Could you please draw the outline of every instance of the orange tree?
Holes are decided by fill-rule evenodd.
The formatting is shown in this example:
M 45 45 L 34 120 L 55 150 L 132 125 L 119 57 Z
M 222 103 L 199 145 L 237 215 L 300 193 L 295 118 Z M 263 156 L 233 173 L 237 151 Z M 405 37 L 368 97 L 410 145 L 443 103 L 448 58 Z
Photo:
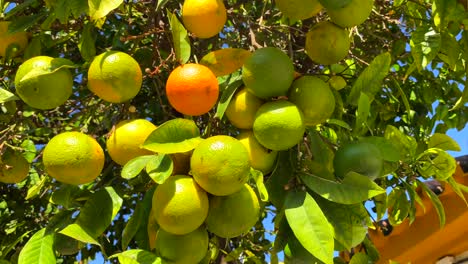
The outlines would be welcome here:
M 457 163 L 447 152 L 461 149 L 445 132 L 450 129 L 464 129 L 468 119 L 466 79 L 468 55 L 468 36 L 463 25 L 467 21 L 466 1 L 456 0 L 295 0 L 291 1 L 195 0 L 177 1 L 27 0 L 23 1 L 0 1 L 0 228 L 0 263 L 71 263 L 78 258 L 86 262 L 100 254 L 113 263 L 164 263 L 168 261 L 212 263 L 278 263 L 278 253 L 284 252 L 284 262 L 293 263 L 346 263 L 333 252 L 349 250 L 360 243 L 366 248 L 366 254 L 358 254 L 354 263 L 376 261 L 379 255 L 366 235 L 368 228 L 380 228 L 378 223 L 388 211 L 388 220 L 393 226 L 415 218 L 416 205 L 421 201 L 415 188 L 421 187 L 431 198 L 444 225 L 444 209 L 437 197 L 421 181 L 432 178 L 448 183 L 461 197 L 467 189 L 451 178 Z M 236 142 L 238 150 L 222 147 L 213 164 L 205 160 L 206 151 L 197 153 L 197 170 L 214 174 L 212 185 L 232 188 L 249 184 L 251 188 L 252 211 L 238 199 L 206 193 L 198 184 L 190 180 L 198 194 L 192 197 L 170 196 L 178 192 L 165 181 L 174 174 L 192 176 L 190 159 L 193 151 L 204 139 L 217 135 L 238 137 L 241 131 L 228 119 L 244 121 L 254 132 L 247 152 Z M 105 146 L 120 121 L 145 118 L 156 126 L 150 134 L 129 128 L 124 135 L 112 137 L 127 142 L 115 149 L 125 156 L 138 149 L 144 150 L 123 165 L 113 161 Z M 160 212 L 167 214 L 162 199 L 178 211 L 177 201 L 184 206 L 198 201 L 203 196 L 203 212 L 185 209 L 197 219 L 189 221 L 178 219 L 177 231 L 191 225 L 191 233 L 178 236 L 159 228 Z M 47 145 L 56 135 L 72 131 L 87 134 L 97 141 L 82 143 L 69 139 L 55 140 L 52 156 L 47 154 Z M 178 88 L 167 90 L 166 83 L 171 72 L 189 62 L 207 66 L 197 73 L 189 71 L 173 76 Z M 258 160 L 249 162 L 253 168 L 238 167 L 239 161 L 266 156 L 276 161 L 256 166 Z M 219 237 L 214 230 L 221 227 L 243 231 L 235 237 Z M 175 101 L 188 111 L 183 116 L 170 102 Z M 152 193 L 165 183 L 160 201 Z M 250 92 L 249 100 L 236 96 L 238 91 Z M 210 147 L 216 150 L 225 143 L 218 141 Z M 250 223 L 259 210 L 259 216 L 254 226 Z M 224 115 L 227 108 L 231 108 L 229 119 Z M 239 222 L 242 226 L 234 227 L 230 223 Z

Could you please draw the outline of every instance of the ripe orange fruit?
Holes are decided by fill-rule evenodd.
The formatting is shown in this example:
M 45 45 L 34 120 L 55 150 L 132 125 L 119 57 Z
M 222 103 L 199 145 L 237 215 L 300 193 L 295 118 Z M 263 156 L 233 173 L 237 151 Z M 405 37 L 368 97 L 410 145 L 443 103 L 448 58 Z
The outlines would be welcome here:
M 95 57 L 92 62 L 88 70 L 88 88 L 100 98 L 108 102 L 115 103 L 121 103 L 130 100 L 136 96 L 140 90 L 142 83 L 142 72 L 140 67 L 136 60 L 129 55 L 125 53 L 117 51 L 107 51 Z
M 97 141 L 90 136 L 80 132 L 64 132 L 53 137 L 46 146 L 43 153 L 43 162 L 47 173 L 58 181 L 63 183 L 77 185 L 91 182 L 99 176 L 104 166 L 104 154 L 103 150 Z
M 374 0 L 352 0 L 351 2 L 344 6 L 340 8 L 332 9 L 333 8 L 327 9 L 327 12 L 330 17 L 332 22 L 342 27 L 352 27 L 360 24 L 364 22 L 370 15 L 372 11 L 373 5 Z
M 354 143 L 349 143 L 341 147 L 336 151 L 333 163 L 336 177 L 341 179 L 345 177 L 347 173 L 352 171 L 367 176 L 373 180 L 380 177 L 383 170 L 383 159 L 380 150 L 373 144 L 365 142 L 352 142 Z
M 248 91 L 245 88 L 241 90 L 233 97 L 228 106 L 225 113 L 228 119 L 235 127 L 243 129 L 250 129 L 252 128 L 256 112 L 260 107 L 263 103 L 263 101 Z
M 184 235 L 178 235 L 172 234 L 161 229 L 158 231 L 156 239 L 156 251 L 161 257 L 174 263 L 186 264 L 199 263 L 204 257 L 208 249 L 209 239 L 208 233 L 204 227 L 200 227 L 194 231 Z
M 187 30 L 191 32 L 200 38 L 209 38 L 214 36 L 218 34 L 222 30 L 227 19 L 226 9 L 222 0 L 185 0 L 182 9 L 182 19 L 185 26 Z
M 7 150 L 0 158 L 0 182 L 12 184 L 14 183 L 18 183 L 22 181 L 27 177 L 29 172 L 30 166 L 26 159 L 19 153 L 11 150 Z
M 192 177 L 182 175 L 170 176 L 163 184 L 157 187 L 154 193 L 152 201 L 152 206 L 156 220 L 160 227 L 166 231 L 178 235 L 183 235 L 192 232 L 201 226 L 205 220 L 208 213 L 208 209 L 209 205 L 207 193 L 196 183 Z
M 135 119 L 133 120 L 125 120 L 118 123 L 106 142 L 107 149 L 112 160 L 122 166 L 132 159 L 139 156 L 152 154 L 154 153 L 140 147 L 145 141 L 146 139 L 157 127 L 149 121 L 144 119 Z
M 203 189 L 212 194 L 220 196 L 232 194 L 240 190 L 250 175 L 250 165 L 248 152 L 242 143 L 238 140 L 232 137 L 224 135 L 217 135 L 204 140 L 194 149 L 191 159 L 191 169 L 194 179 Z
M 54 58 L 46 56 L 36 56 L 22 63 L 18 69 L 15 78 L 15 85 L 18 96 L 27 104 L 32 107 L 43 110 L 56 108 L 57 106 L 61 105 L 69 98 L 72 93 L 73 81 L 73 76 L 67 68 L 59 68 L 71 62 L 65 59 L 59 58 Z
M 305 122 L 306 126 L 312 126 L 320 124 L 326 121 L 333 114 L 335 107 L 335 98 L 328 84 L 319 78 L 314 76 L 303 76 L 293 82 L 290 91 L 289 100 L 298 106 L 304 114 Z
M 211 110 L 216 103 L 219 95 L 219 87 L 217 78 L 209 68 L 203 65 L 191 63 L 179 66 L 171 72 L 166 83 L 166 94 L 171 105 L 179 112 L 186 115 L 196 116 L 204 114 Z
M 9 49 L 13 57 L 18 55 L 24 50 L 28 43 L 28 37 L 26 32 L 18 32 L 12 34 L 8 33 L 8 27 L 10 23 L 9 21 L 0 21 L 0 57 L 5 57 Z
M 277 151 L 270 151 L 261 145 L 257 140 L 254 135 L 252 131 L 244 131 L 239 134 L 237 138 L 246 148 L 249 154 L 250 164 L 251 162 L 251 167 L 262 172 L 265 175 L 272 171 L 275 164 L 276 159 L 277 155 Z
M 336 63 L 340 61 L 346 57 L 350 48 L 350 40 L 348 31 L 328 21 L 323 21 L 312 27 L 306 35 L 306 40 L 305 47 L 307 54 L 314 62 L 325 65 L 328 65 Z
M 288 101 L 281 100 L 265 103 L 257 112 L 253 127 L 253 133 L 260 144 L 268 149 L 280 151 L 288 149 L 299 143 L 302 139 L 305 131 L 304 115 L 300 109 L 294 104 Z
M 245 183 L 238 192 L 227 196 L 216 196 L 210 197 L 210 202 L 208 216 L 206 220 L 206 225 L 208 230 L 220 237 L 227 238 L 231 238 L 239 236 L 249 231 L 255 224 L 258 220 L 260 215 L 260 206 L 257 196 L 252 188 Z
M 309 18 L 314 16 L 318 14 L 322 10 L 322 6 L 318 0 L 275 0 L 276 5 L 283 15 L 291 19 L 296 20 L 301 20 Z
M 272 47 L 267 47 L 256 50 L 245 62 L 242 69 L 242 78 L 246 88 L 256 96 L 263 99 L 280 96 L 285 96 L 295 76 L 293 61 L 284 52 L 279 49 Z

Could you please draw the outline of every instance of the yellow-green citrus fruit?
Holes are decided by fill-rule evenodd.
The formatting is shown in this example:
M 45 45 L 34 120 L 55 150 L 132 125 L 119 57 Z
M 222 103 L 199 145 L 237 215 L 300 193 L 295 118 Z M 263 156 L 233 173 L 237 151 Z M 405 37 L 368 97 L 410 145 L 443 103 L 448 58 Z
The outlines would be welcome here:
M 277 151 L 271 151 L 262 146 L 257 140 L 254 135 L 252 131 L 244 131 L 239 134 L 237 138 L 246 148 L 249 154 L 249 156 L 251 167 L 262 172 L 265 175 L 269 173 L 273 170 L 275 163 L 277 155 Z
M 174 263 L 183 264 L 190 264 L 199 263 L 207 253 L 209 241 L 208 233 L 204 227 L 200 227 L 194 231 L 184 235 L 178 235 L 172 234 L 161 229 L 158 231 L 156 241 L 156 251 L 163 259 L 168 260 Z
M 30 167 L 29 163 L 27 161 L 20 153 L 8 150 L 0 157 L 0 182 L 11 184 L 20 182 L 24 180 L 28 175 Z
M 367 176 L 372 180 L 374 180 L 382 175 L 383 167 L 383 158 L 379 149 L 373 144 L 365 142 L 352 142 L 354 143 L 349 143 L 341 147 L 336 151 L 334 159 L 334 164 L 335 176 L 341 179 L 345 177 L 348 172 L 355 172 Z
M 227 19 L 227 14 L 226 9 L 222 0 L 185 0 L 182 9 L 182 19 L 186 29 L 200 38 L 209 38 L 215 36 L 222 30 Z
M 306 126 L 312 126 L 323 123 L 332 115 L 335 108 L 335 99 L 333 93 L 330 88 L 329 85 L 319 78 L 312 76 L 303 76 L 293 82 L 290 91 L 289 100 L 298 106 L 303 113 Z
M 228 196 L 214 196 L 210 198 L 210 207 L 207 219 L 206 220 L 206 225 L 208 230 L 218 236 L 224 238 L 231 238 L 239 236 L 247 232 L 255 225 L 259 218 L 260 214 L 260 208 L 258 199 L 252 188 L 248 185 L 244 184 L 241 190 Z
M 329 85 L 336 90 L 340 90 L 346 87 L 347 83 L 345 79 L 343 77 L 335 75 L 336 76 L 332 76 L 328 81 Z
M 157 187 L 154 193 L 152 201 L 152 206 L 156 220 L 160 227 L 168 232 L 179 235 L 187 234 L 195 230 L 203 224 L 207 216 L 209 203 L 207 193 L 196 183 L 192 177 L 181 175 L 176 175 L 170 177 L 162 184 Z
M 108 152 L 113 161 L 120 165 L 124 165 L 130 160 L 139 156 L 152 154 L 154 153 L 140 147 L 146 139 L 157 127 L 149 121 L 144 119 L 136 119 L 132 120 L 127 120 L 119 122 L 115 127 L 106 142 Z
M 99 176 L 104 166 L 104 154 L 103 150 L 97 141 L 90 136 L 80 132 L 64 132 L 53 137 L 46 146 L 43 153 L 43 163 L 47 173 L 58 181 L 63 183 L 77 185 L 91 182 Z
M 236 127 L 242 129 L 250 129 L 252 128 L 256 112 L 260 107 L 263 103 L 263 101 L 248 91 L 245 88 L 241 90 L 233 97 L 228 106 L 225 113 L 229 121 Z
M 294 20 L 301 20 L 309 18 L 314 16 L 318 14 L 322 10 L 322 6 L 318 0 L 276 0 L 275 2 L 278 9 L 282 12 L 284 16 Z
M 312 27 L 306 35 L 306 40 L 305 47 L 307 54 L 314 62 L 325 65 L 328 65 L 336 63 L 344 59 L 347 55 L 350 48 L 350 40 L 348 31 L 339 27 L 328 21 L 323 21 Z
M 332 22 L 342 27 L 352 27 L 361 24 L 369 17 L 373 7 L 373 0 L 352 0 L 350 3 L 341 8 L 333 9 L 327 9 L 327 12 L 330 17 Z
M 206 139 L 197 146 L 194 150 L 191 159 L 191 171 L 195 180 L 203 189 L 212 194 L 221 196 L 231 194 L 239 191 L 248 179 L 250 172 L 250 165 L 248 152 L 242 143 L 238 140 L 232 137 L 224 135 L 218 135 Z
M 140 67 L 136 60 L 129 55 L 125 53 L 117 51 L 107 51 L 95 57 L 90 66 L 88 72 L 88 88 L 100 98 L 108 102 L 115 103 L 121 103 L 130 100 L 136 96 L 140 90 L 142 83 L 142 72 Z
M 267 47 L 256 50 L 245 62 L 242 69 L 242 78 L 244 83 L 248 90 L 258 97 L 264 99 L 280 96 L 285 96 L 294 78 L 294 68 L 292 60 L 282 51 L 273 47 Z
M 289 149 L 300 142 L 305 131 L 305 122 L 303 113 L 296 105 L 288 101 L 282 100 L 265 103 L 257 112 L 253 127 L 253 132 L 259 143 L 268 149 L 277 151 Z
M 72 93 L 73 81 L 73 76 L 67 68 L 58 68 L 70 63 L 68 60 L 60 58 L 54 58 L 46 56 L 36 56 L 26 61 L 19 67 L 15 77 L 15 81 L 16 91 L 19 97 L 27 104 L 32 107 L 43 110 L 48 109 L 52 109 L 64 103 L 69 98 Z
M 9 21 L 0 21 L 0 57 L 5 57 L 9 49 L 11 51 L 10 55 L 15 56 L 19 55 L 26 47 L 28 43 L 28 37 L 26 32 L 8 33 L 8 27 L 10 23 Z

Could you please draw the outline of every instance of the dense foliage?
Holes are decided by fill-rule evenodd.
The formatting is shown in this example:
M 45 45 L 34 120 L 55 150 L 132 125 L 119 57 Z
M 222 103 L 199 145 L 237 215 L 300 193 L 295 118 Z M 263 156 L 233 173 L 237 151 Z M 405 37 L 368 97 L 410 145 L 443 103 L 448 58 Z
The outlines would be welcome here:
M 223 67 L 240 68 L 244 55 L 238 49 L 226 53 L 225 61 L 203 56 L 220 49 L 233 48 L 253 51 L 262 47 L 276 47 L 285 51 L 294 62 L 295 70 L 302 75 L 315 75 L 327 81 L 334 76 L 342 76 L 347 82 L 345 89 L 333 90 L 336 103 L 335 112 L 326 123 L 308 128 L 303 141 L 292 149 L 280 152 L 273 173 L 263 176 L 253 171 L 251 182 L 264 200 L 262 218 L 248 234 L 228 240 L 210 237 L 210 252 L 203 262 L 261 263 L 278 261 L 277 254 L 285 250 L 286 258 L 311 259 L 310 251 L 320 262 L 333 263 L 333 251 L 349 250 L 364 241 L 370 262 L 378 258 L 366 236 L 368 227 L 375 228 L 387 211 L 391 225 L 398 225 L 406 219 L 414 220 L 416 207 L 420 198 L 415 190 L 423 179 L 434 178 L 449 183 L 460 195 L 465 189 L 452 179 L 456 161 L 446 151 L 460 148 L 446 133 L 450 129 L 462 130 L 468 122 L 468 90 L 464 88 L 468 67 L 468 35 L 464 28 L 468 13 L 462 3 L 455 0 L 375 0 L 372 14 L 366 22 L 350 30 L 352 42 L 350 52 L 341 65 L 324 66 L 315 63 L 304 53 L 305 35 L 314 24 L 329 19 L 325 11 L 304 21 L 292 21 L 284 17 L 272 1 L 225 0 L 229 18 L 219 36 L 202 40 L 187 33 L 180 22 L 181 1 L 28 0 L 23 1 L 0 1 L 1 19 L 11 21 L 9 31 L 14 32 L 28 31 L 30 37 L 29 44 L 21 56 L 0 58 L 0 154 L 10 149 L 21 152 L 32 165 L 27 179 L 18 184 L 0 184 L 0 263 L 36 263 L 72 263 L 78 256 L 84 262 L 94 258 L 99 251 L 105 258 L 124 252 L 118 259 L 123 263 L 134 257 L 142 263 L 160 263 L 149 251 L 148 224 L 152 194 L 161 176 L 150 175 L 142 168 L 123 168 L 106 156 L 104 171 L 94 183 L 78 186 L 61 184 L 46 174 L 42 162 L 42 150 L 52 137 L 64 131 L 81 131 L 94 137 L 104 147 L 107 135 L 119 120 L 134 118 L 146 118 L 158 126 L 170 120 L 184 117 L 170 106 L 165 95 L 165 83 L 170 72 L 179 65 L 188 62 L 201 62 L 221 71 Z M 52 110 L 39 110 L 29 107 L 15 96 L 14 74 L 24 60 L 39 55 L 68 58 L 73 64 L 70 68 L 74 74 L 73 94 L 66 103 Z M 143 71 L 143 84 L 138 96 L 125 103 L 107 103 L 87 89 L 87 70 L 94 56 L 111 49 L 128 53 L 138 61 Z M 390 176 L 372 181 L 357 174 L 336 180 L 333 173 L 333 156 L 339 147 L 357 139 L 374 143 L 383 154 L 385 172 Z M 238 132 L 222 115 L 235 90 L 241 86 L 240 69 L 219 77 L 221 99 L 213 110 L 207 114 L 193 118 L 203 137 L 220 134 L 237 136 Z M 443 225 L 443 209 L 436 195 L 428 195 L 433 199 Z M 365 201 L 373 208 L 374 212 L 366 212 Z M 178 126 L 191 126 L 182 122 Z

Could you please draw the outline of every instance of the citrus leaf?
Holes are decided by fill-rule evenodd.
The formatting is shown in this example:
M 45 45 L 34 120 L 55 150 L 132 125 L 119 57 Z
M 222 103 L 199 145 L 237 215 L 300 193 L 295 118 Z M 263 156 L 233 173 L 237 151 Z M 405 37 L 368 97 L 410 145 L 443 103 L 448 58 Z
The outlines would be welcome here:
M 274 206 L 279 210 L 283 207 L 284 202 L 286 195 L 285 189 L 289 181 L 294 175 L 290 160 L 289 151 L 282 151 L 278 153 L 278 157 L 275 168 L 272 173 L 268 178 L 265 185 L 267 189 L 269 195 L 269 199 Z
M 385 132 L 384 137 L 393 143 L 395 148 L 397 148 L 400 154 L 400 158 L 403 160 L 411 160 L 415 154 L 418 145 L 415 138 L 406 135 L 397 128 L 393 126 L 388 125 Z
M 445 227 L 446 218 L 444 208 L 442 203 L 437 195 L 431 190 L 430 190 L 428 186 L 422 182 L 418 180 L 417 181 L 418 186 L 422 188 L 423 191 L 427 194 L 434 206 L 438 215 L 441 229 L 444 225 Z
M 351 3 L 352 0 L 319 0 L 320 4 L 327 9 L 337 9 L 342 8 Z
M 56 260 L 53 247 L 54 239 L 53 233 L 48 233 L 45 227 L 34 234 L 28 241 L 20 252 L 18 260 L 18 264 L 31 264 L 56 263 Z
M 457 1 L 455 0 L 434 0 L 432 3 L 432 14 L 434 22 L 434 25 L 440 30 L 447 28 L 450 16 L 452 12 L 456 9 L 457 5 Z
M 422 153 L 418 158 L 418 165 L 417 169 L 421 176 L 428 178 L 433 177 L 439 180 L 445 180 L 452 176 L 456 172 L 457 163 L 454 157 L 453 157 L 445 151 L 441 149 L 435 148 L 429 148 Z
M 466 199 L 464 193 L 463 195 L 463 191 L 461 187 L 462 185 L 457 182 L 456 181 L 452 176 L 447 179 L 447 181 L 450 185 L 456 194 L 464 201 L 468 208 L 468 203 Z
M 156 255 L 151 252 L 140 249 L 132 249 L 110 256 L 109 259 L 116 258 L 118 258 L 120 264 L 161 264 L 166 263 L 168 262 L 164 261 Z
M 151 159 L 152 159 L 157 156 L 155 155 L 143 155 L 145 156 L 141 156 L 134 158 L 126 163 L 123 168 L 121 172 L 121 177 L 125 179 L 131 179 L 135 177 L 140 174 L 140 173 L 145 167 Z
M 312 174 L 301 174 L 300 178 L 308 188 L 315 192 L 324 198 L 333 202 L 344 204 L 354 204 L 362 202 L 380 194 L 385 193 L 385 190 L 380 187 L 366 176 L 353 172 L 349 172 L 344 178 L 341 183 L 316 176 Z
M 21 147 L 24 151 L 23 156 L 29 163 L 32 163 L 36 155 L 37 150 L 36 149 L 35 143 L 31 140 L 30 139 L 26 139 L 21 143 Z
M 392 209 L 388 213 L 388 219 L 391 225 L 395 226 L 399 225 L 406 219 L 409 214 L 411 206 L 410 202 L 408 201 L 406 193 L 403 189 L 399 188 L 394 188 L 388 196 L 387 201 L 387 207 Z
M 224 89 L 220 98 L 215 115 L 216 118 L 222 119 L 227 108 L 230 102 L 236 91 L 243 83 L 243 82 L 240 78 L 233 82 L 232 82 L 227 85 L 226 89 Z
M 461 151 L 461 149 L 458 143 L 448 135 L 440 133 L 435 133 L 429 138 L 428 147 L 429 148 L 438 148 L 443 150 L 460 151 Z
M 168 177 L 172 175 L 174 165 L 172 160 L 169 155 L 161 154 L 159 155 L 154 155 L 149 161 L 146 166 L 146 171 L 148 174 L 155 182 L 159 184 L 163 184 Z
M 400 160 L 401 159 L 400 154 L 400 153 L 393 143 L 393 142 L 383 137 L 371 136 L 369 137 L 364 137 L 360 138 L 360 141 L 370 143 L 376 146 L 380 151 L 382 155 L 382 158 L 386 161 L 396 162 Z
M 263 173 L 260 171 L 251 168 L 250 173 L 251 176 L 254 180 L 255 181 L 258 192 L 259 192 L 261 201 L 266 202 L 268 201 L 268 193 L 266 188 L 264 184 Z
M 69 225 L 58 233 L 68 236 L 82 242 L 96 245 L 100 246 L 99 242 L 94 238 L 86 231 L 79 225 L 75 223 Z
M 124 1 L 122 0 L 88 0 L 89 12 L 89 14 L 92 20 L 97 20 L 106 16 L 113 10 L 120 6 Z
M 200 132 L 194 121 L 186 119 L 178 118 L 165 122 L 150 134 L 144 143 L 142 147 L 151 151 L 166 154 L 185 152 L 192 150 L 203 140 L 200 136 Z
M 247 50 L 235 48 L 227 48 L 219 50 L 213 51 L 205 55 L 199 63 L 206 66 L 211 69 L 216 76 L 221 76 L 230 74 L 241 68 L 247 58 L 251 57 L 251 52 Z
M 371 101 L 370 99 L 365 93 L 361 92 L 358 103 L 358 107 L 356 111 L 356 117 L 354 133 L 360 135 L 365 134 L 367 131 L 367 120 L 370 114 L 371 106 Z
M 373 243 L 369 237 L 366 237 L 363 242 L 364 247 L 366 251 L 368 258 L 370 258 L 370 259 L 372 263 L 376 263 L 380 258 L 380 255 L 378 250 Z
M 418 69 L 421 70 L 427 66 L 437 55 L 440 49 L 441 45 L 441 35 L 437 32 L 430 28 L 423 26 L 415 28 L 416 30 L 412 32 L 411 37 L 410 44 L 411 48 L 411 52 L 415 62 Z
M 147 227 L 149 226 L 149 219 L 151 212 L 153 195 L 156 188 L 156 186 L 154 186 L 148 190 L 145 194 L 142 201 L 139 203 L 141 203 L 142 215 L 141 222 L 137 231 L 134 237 L 136 242 L 137 242 L 138 248 L 147 250 L 151 250 L 149 240 L 149 236 Z
M 19 98 L 12 93 L 4 89 L 0 88 L 0 103 L 5 103 L 10 101 L 19 100 Z
M 41 19 L 47 15 L 48 14 L 44 12 L 40 12 L 40 13 L 28 15 L 28 16 L 15 17 L 15 18 L 8 27 L 8 33 L 13 34 L 13 33 L 24 32 L 32 26 L 34 25 Z
M 333 230 L 327 219 L 314 199 L 306 191 L 298 192 L 291 191 L 287 194 L 285 202 L 285 212 L 286 218 L 295 236 L 305 249 L 317 258 L 327 264 L 333 263 L 333 253 L 334 247 Z
M 180 22 L 176 15 L 177 14 L 172 14 L 168 11 L 168 18 L 170 18 L 170 24 L 173 40 L 175 54 L 176 58 L 181 64 L 185 64 L 189 60 L 191 52 L 191 47 L 190 42 L 187 31 L 184 27 Z
M 376 93 L 382 91 L 382 83 L 384 79 L 387 75 L 390 69 L 391 61 L 391 57 L 390 53 L 386 52 L 377 56 L 370 64 L 359 76 L 352 88 L 350 94 L 348 98 L 348 102 L 353 105 L 357 105 L 361 94 L 361 92 L 366 94 L 371 102 L 372 102 Z
M 361 252 L 357 252 L 359 253 L 354 254 L 351 259 L 349 263 L 350 264 L 367 264 L 369 263 L 369 259 L 366 253 Z
M 27 194 L 25 198 L 25 200 L 28 200 L 33 198 L 37 196 L 41 191 L 47 181 L 48 177 L 44 176 L 42 176 L 39 182 L 28 189 Z
M 310 173 L 331 180 L 335 179 L 335 176 L 333 174 L 334 169 L 333 165 L 334 153 L 327 143 L 323 140 L 321 136 L 317 131 L 313 130 L 309 130 L 308 137 L 311 145 L 309 145 L 311 153 L 320 153 L 320 155 L 314 155 L 313 160 L 306 160 L 305 163 Z
M 160 11 L 161 9 L 169 0 L 158 0 L 158 2 L 156 8 L 156 12 Z
M 59 189 L 53 192 L 50 198 L 50 202 L 55 204 L 60 205 L 67 209 L 73 207 L 74 203 L 74 198 L 80 190 L 80 188 L 79 187 L 75 185 L 63 184 Z
M 133 213 L 124 229 L 122 233 L 122 247 L 123 249 L 127 249 L 128 245 L 133 238 L 137 232 L 140 226 L 140 225 L 143 221 L 144 211 L 142 208 L 142 203 L 137 203 L 137 204 Z
M 92 23 L 88 23 L 83 26 L 83 27 L 80 40 L 78 44 L 78 46 L 81 56 L 87 61 L 91 61 L 94 57 L 96 54 L 95 42 L 94 31 L 93 33 L 94 27 Z

